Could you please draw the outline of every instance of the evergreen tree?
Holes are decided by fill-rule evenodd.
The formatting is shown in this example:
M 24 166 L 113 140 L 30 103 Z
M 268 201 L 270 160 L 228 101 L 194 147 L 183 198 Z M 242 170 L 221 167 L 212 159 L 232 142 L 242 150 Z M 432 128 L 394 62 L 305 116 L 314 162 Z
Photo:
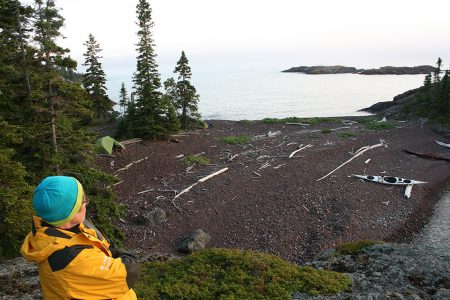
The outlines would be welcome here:
M 22 141 L 18 132 L 19 127 L 11 125 L 0 117 L 0 164 L 2 167 L 0 174 L 0 186 L 2 187 L 0 195 L 0 259 L 14 256 L 18 254 L 21 242 L 29 230 L 29 222 L 32 211 L 31 203 L 30 199 L 32 195 L 32 187 L 28 185 L 25 179 L 27 174 L 24 166 L 13 158 L 15 152 L 13 148 Z
M 122 82 L 120 92 L 119 99 L 119 104 L 121 108 L 122 112 L 122 115 L 126 114 L 125 113 L 125 109 L 127 105 L 128 99 L 128 97 L 127 90 L 126 90 L 124 82 Z
M 174 98 L 175 106 L 177 109 L 181 110 L 180 116 L 181 124 L 181 129 L 187 129 L 193 125 L 197 124 L 200 119 L 200 115 L 198 112 L 198 105 L 199 97 L 194 86 L 190 82 L 192 75 L 191 69 L 187 58 L 184 51 L 182 51 L 181 56 L 175 68 L 174 73 L 178 73 L 178 80 L 176 84 L 176 97 Z M 168 82 L 168 86 L 172 85 Z
M 440 80 L 440 75 L 442 63 L 442 60 L 439 56 L 436 64 L 437 67 L 436 70 L 434 74 L 434 82 L 439 82 Z
M 133 119 L 127 115 L 128 123 L 128 129 L 132 135 L 147 138 L 161 138 L 166 136 L 169 132 L 166 127 L 168 108 L 162 98 L 162 94 L 159 90 L 161 86 L 160 80 L 160 76 L 157 70 L 158 65 L 155 60 L 154 43 L 151 30 L 153 26 L 152 15 L 152 10 L 149 4 L 146 0 L 139 0 L 136 10 L 139 29 L 137 34 L 138 38 L 137 51 L 138 53 L 136 71 L 133 78 L 134 86 L 134 90 L 133 94 L 135 102 L 133 103 L 134 113 Z
M 429 88 L 431 86 L 432 82 L 432 78 L 431 74 L 427 74 L 425 77 L 423 86 L 426 88 Z
M 84 45 L 87 47 L 86 53 L 84 53 L 85 61 L 83 65 L 87 67 L 86 71 L 83 75 L 83 85 L 90 97 L 92 101 L 95 114 L 95 117 L 99 118 L 101 117 L 105 118 L 111 114 L 113 110 L 113 103 L 106 94 L 106 77 L 99 59 L 102 58 L 99 54 L 102 50 L 92 34 L 90 34 L 88 39 Z
M 44 87 L 39 109 L 43 114 L 44 118 L 50 118 L 50 124 L 52 151 L 48 153 L 50 160 L 50 164 L 53 165 L 55 174 L 61 174 L 60 164 L 61 162 L 61 155 L 58 143 L 58 128 L 57 124 L 58 110 L 63 99 L 57 96 L 54 91 L 55 82 L 59 79 L 59 75 L 56 70 L 56 66 L 74 69 L 77 63 L 65 55 L 70 51 L 56 44 L 56 40 L 61 36 L 60 29 L 63 25 L 64 19 L 59 13 L 58 9 L 55 6 L 54 0 L 36 0 L 37 8 L 37 19 L 35 25 L 36 34 L 35 39 L 39 47 L 38 56 L 44 67 L 43 80 Z
M 113 191 L 100 188 L 112 184 L 116 179 L 93 168 L 93 151 L 94 137 L 86 131 L 84 125 L 93 115 L 88 93 L 79 85 L 61 78 L 61 70 L 72 70 L 77 64 L 67 56 L 68 50 L 59 47 L 56 43 L 63 21 L 52 1 L 36 1 L 36 9 L 19 5 L 17 0 L 5 0 L 0 3 L 0 164 L 2 168 L 0 175 L 0 184 L 2 191 L 0 198 L 0 256 L 11 256 L 18 255 L 17 248 L 30 228 L 31 204 L 31 193 L 34 186 L 48 175 L 62 174 L 77 177 L 84 185 L 92 200 L 91 207 L 94 219 L 113 239 L 119 239 L 123 236 L 111 222 L 123 213 L 123 208 L 116 203 Z M 31 15 L 36 17 L 34 37 L 37 48 L 31 44 L 26 33 Z

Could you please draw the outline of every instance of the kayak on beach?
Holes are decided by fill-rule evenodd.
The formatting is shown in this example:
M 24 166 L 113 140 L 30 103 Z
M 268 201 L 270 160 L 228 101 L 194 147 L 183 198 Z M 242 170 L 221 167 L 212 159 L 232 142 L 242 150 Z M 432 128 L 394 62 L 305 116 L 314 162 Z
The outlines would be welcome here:
M 396 185 L 405 185 L 420 184 L 424 184 L 428 182 L 419 181 L 410 179 L 406 179 L 399 177 L 387 176 L 383 176 L 363 175 L 353 175 L 351 176 L 355 177 L 369 181 L 385 184 Z

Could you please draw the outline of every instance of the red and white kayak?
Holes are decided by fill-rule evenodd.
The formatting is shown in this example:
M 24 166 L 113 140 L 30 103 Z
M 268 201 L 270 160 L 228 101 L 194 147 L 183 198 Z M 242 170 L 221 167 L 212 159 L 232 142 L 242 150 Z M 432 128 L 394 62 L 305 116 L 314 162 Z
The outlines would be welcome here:
M 351 176 L 355 177 L 369 181 L 370 181 L 383 184 L 396 185 L 405 185 L 424 184 L 428 182 L 426 182 L 409 179 L 405 179 L 400 177 L 386 176 L 361 175 L 353 175 Z

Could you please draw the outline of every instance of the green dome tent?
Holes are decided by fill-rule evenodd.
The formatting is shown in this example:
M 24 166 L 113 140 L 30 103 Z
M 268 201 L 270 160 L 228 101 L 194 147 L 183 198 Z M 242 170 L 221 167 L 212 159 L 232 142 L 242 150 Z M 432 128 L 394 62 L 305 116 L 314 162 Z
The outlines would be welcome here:
M 107 136 L 97 139 L 97 140 L 95 144 L 95 149 L 97 153 L 102 154 L 112 154 L 113 150 L 118 147 L 123 148 L 124 150 L 124 146 L 119 142 L 112 138 L 108 136 Z

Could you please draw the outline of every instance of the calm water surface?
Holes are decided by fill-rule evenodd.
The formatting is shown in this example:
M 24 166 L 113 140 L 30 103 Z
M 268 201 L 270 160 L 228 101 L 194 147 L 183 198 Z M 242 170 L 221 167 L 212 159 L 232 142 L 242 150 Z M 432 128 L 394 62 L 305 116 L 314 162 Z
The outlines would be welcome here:
M 257 71 L 253 72 L 245 71 L 240 72 L 217 72 L 193 73 L 192 82 L 200 95 L 199 110 L 204 119 L 253 120 L 268 117 L 283 117 L 296 116 L 301 117 L 366 115 L 357 111 L 380 101 L 390 101 L 393 97 L 410 89 L 416 88 L 423 84 L 424 75 L 365 75 L 349 74 L 327 75 L 309 75 L 297 73 L 283 73 L 276 71 Z M 164 80 L 173 74 L 162 74 L 162 80 Z M 120 80 L 113 85 L 120 87 Z

